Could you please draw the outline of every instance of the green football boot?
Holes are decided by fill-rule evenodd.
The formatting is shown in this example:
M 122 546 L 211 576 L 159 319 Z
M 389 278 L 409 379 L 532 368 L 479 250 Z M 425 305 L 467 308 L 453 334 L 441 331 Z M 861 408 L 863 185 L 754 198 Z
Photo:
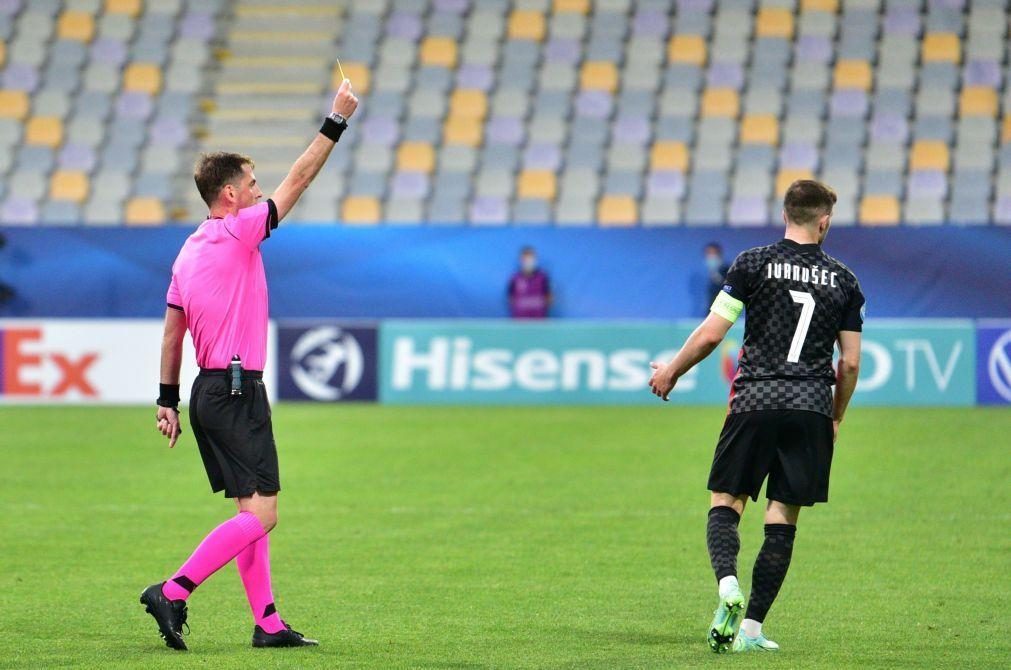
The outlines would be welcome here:
M 769 640 L 762 634 L 755 638 L 749 637 L 741 631 L 737 636 L 733 643 L 732 649 L 734 653 L 756 651 L 775 652 L 779 650 L 779 645 L 773 641 Z
M 739 628 L 744 616 L 744 608 L 745 600 L 743 592 L 738 587 L 731 591 L 726 597 L 722 597 L 714 615 L 708 634 L 708 643 L 714 653 L 725 653 L 730 650 L 735 641 Z

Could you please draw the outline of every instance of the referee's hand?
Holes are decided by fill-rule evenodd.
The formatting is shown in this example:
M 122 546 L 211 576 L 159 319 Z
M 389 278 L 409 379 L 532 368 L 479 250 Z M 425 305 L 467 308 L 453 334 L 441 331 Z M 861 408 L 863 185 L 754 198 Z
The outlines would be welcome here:
M 344 79 L 339 88 L 332 104 L 332 111 L 343 116 L 346 120 L 351 118 L 357 107 L 359 99 L 355 96 L 349 79 Z
M 169 447 L 173 448 L 182 432 L 179 422 L 179 415 L 178 410 L 159 406 L 156 417 L 157 421 L 157 429 L 165 436 L 169 439 Z
M 670 370 L 670 366 L 666 364 L 651 361 L 650 366 L 654 371 L 649 381 L 650 388 L 652 393 L 663 400 L 668 401 L 670 392 L 674 389 L 677 380 Z

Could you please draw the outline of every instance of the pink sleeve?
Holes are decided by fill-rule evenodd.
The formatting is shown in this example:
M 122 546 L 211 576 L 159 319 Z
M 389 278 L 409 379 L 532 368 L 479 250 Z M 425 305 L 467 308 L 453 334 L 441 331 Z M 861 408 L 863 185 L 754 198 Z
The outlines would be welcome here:
M 276 208 L 272 200 L 268 199 L 267 201 L 239 210 L 234 217 L 230 216 L 225 218 L 225 226 L 229 233 L 251 250 L 256 249 L 261 242 L 270 236 L 270 231 L 277 227 L 277 219 Z
M 182 299 L 175 276 L 174 274 L 171 279 L 166 298 L 167 304 L 168 306 L 183 311 Z

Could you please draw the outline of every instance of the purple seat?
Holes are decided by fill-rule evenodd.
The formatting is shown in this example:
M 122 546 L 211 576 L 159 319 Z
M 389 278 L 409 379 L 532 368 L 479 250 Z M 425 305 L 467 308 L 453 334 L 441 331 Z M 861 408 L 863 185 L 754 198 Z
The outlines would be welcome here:
M 796 42 L 796 51 L 797 59 L 799 60 L 823 63 L 830 61 L 833 55 L 833 45 L 831 39 L 826 36 L 814 35 L 804 35 Z
M 203 40 L 206 41 L 215 35 L 215 23 L 213 17 L 209 12 L 199 11 L 189 11 L 183 18 L 180 25 L 180 35 L 183 37 Z
M 94 168 L 96 161 L 95 151 L 87 145 L 71 142 L 63 146 L 58 156 L 58 163 L 61 169 L 89 172 Z
M 879 141 L 890 141 L 898 143 L 903 143 L 907 140 L 909 133 L 908 121 L 904 116 L 894 113 L 883 112 L 874 115 L 871 124 L 871 135 L 874 140 Z
M 398 172 L 393 176 L 391 191 L 394 198 L 413 199 L 421 199 L 427 196 L 430 188 L 428 175 L 420 172 L 406 171 L 404 172 Z
M 397 140 L 399 135 L 399 124 L 391 118 L 383 116 L 370 116 L 364 121 L 362 130 L 365 141 L 371 143 L 377 144 L 388 147 L 393 145 Z
M 21 7 L 21 0 L 0 0 L 0 15 L 11 16 L 17 13 Z
M 885 16 L 884 25 L 884 33 L 889 34 L 914 36 L 919 33 L 920 25 L 920 13 L 916 8 L 910 7 L 894 7 L 889 9 Z
M 990 60 L 974 60 L 967 63 L 963 71 L 963 83 L 966 85 L 972 85 L 987 86 L 995 88 L 999 88 L 1001 84 L 1001 77 L 1000 66 L 996 61 Z
M 1011 224 L 1011 196 L 1002 196 L 996 201 L 994 209 L 994 222 L 1001 224 Z
M 25 63 L 9 63 L 3 73 L 3 88 L 14 90 L 18 90 L 31 92 L 37 88 L 39 80 L 38 74 L 34 67 Z
M 439 11 L 453 13 L 465 13 L 469 6 L 469 0 L 435 0 L 434 5 L 435 9 Z
M 478 64 L 464 64 L 459 69 L 456 76 L 456 83 L 458 88 L 467 89 L 478 89 L 486 92 L 490 90 L 492 86 L 494 78 L 491 68 L 486 65 Z
M 784 144 L 779 153 L 779 163 L 782 168 L 815 170 L 818 164 L 819 154 L 817 147 L 813 143 L 795 141 Z
M 508 207 L 505 199 L 497 196 L 479 196 L 471 203 L 470 212 L 470 219 L 472 223 L 489 224 L 506 224 L 508 217 Z
M 117 116 L 122 118 L 137 119 L 145 119 L 150 116 L 153 109 L 153 102 L 151 96 L 146 93 L 138 91 L 125 91 L 118 96 L 115 107 Z
M 685 179 L 683 174 L 677 171 L 665 170 L 650 172 L 647 181 L 647 186 L 646 191 L 648 196 L 653 197 L 672 197 L 680 199 L 684 195 L 685 189 Z
M 740 64 L 732 62 L 714 62 L 709 67 L 706 74 L 707 83 L 709 87 L 729 87 L 739 91 L 743 85 L 744 79 L 744 73 Z
M 869 103 L 867 95 L 865 91 L 857 89 L 840 89 L 833 92 L 830 102 L 830 113 L 832 116 L 849 117 L 858 117 L 866 115 Z
M 595 90 L 584 90 L 579 92 L 576 99 L 576 111 L 578 116 L 600 119 L 604 119 L 610 115 L 613 105 L 613 99 L 611 95 L 605 91 Z
M 646 9 L 641 9 L 634 15 L 632 32 L 636 36 L 666 36 L 668 20 L 666 15 L 662 12 L 658 10 Z
M 164 146 L 178 147 L 185 143 L 189 138 L 189 130 L 181 119 L 172 117 L 160 117 L 155 120 L 151 127 L 150 134 L 153 144 Z
M 394 11 L 390 16 L 386 23 L 386 32 L 390 35 L 416 41 L 422 33 L 422 22 L 420 16 L 416 14 L 404 11 Z
M 522 119 L 515 117 L 510 117 L 494 116 L 487 122 L 486 131 L 487 141 L 492 142 L 511 145 L 518 145 L 523 141 L 525 133 Z
M 917 196 L 926 196 L 942 198 L 946 197 L 948 188 L 946 176 L 944 172 L 939 170 L 915 170 L 910 173 L 908 183 L 908 187 L 910 195 Z
M 32 224 L 38 222 L 39 214 L 38 207 L 34 201 L 15 196 L 11 196 L 0 209 L 0 223 L 7 224 Z
M 93 43 L 91 47 L 91 59 L 96 62 L 104 64 L 119 66 L 125 61 L 127 53 L 126 43 L 110 38 L 100 38 Z
M 729 224 L 734 225 L 746 226 L 759 225 L 765 225 L 768 221 L 768 216 L 766 199 L 760 196 L 737 196 L 731 201 L 729 213 Z
M 545 48 L 545 60 L 549 62 L 570 64 L 574 64 L 579 61 L 581 54 L 581 47 L 578 41 L 570 39 L 552 38 L 547 44 Z
M 649 141 L 651 134 L 651 125 L 648 119 L 642 116 L 620 116 L 614 120 L 612 132 L 615 140 L 626 143 L 644 144 Z
M 557 145 L 546 143 L 534 143 L 527 147 L 523 155 L 523 164 L 525 168 L 532 169 L 557 171 L 561 164 L 561 150 Z

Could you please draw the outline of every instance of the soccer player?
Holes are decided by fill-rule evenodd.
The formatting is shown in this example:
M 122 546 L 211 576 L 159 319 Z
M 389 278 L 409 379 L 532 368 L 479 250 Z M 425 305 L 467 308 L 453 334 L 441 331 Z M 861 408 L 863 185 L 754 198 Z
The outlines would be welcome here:
M 714 455 L 708 486 L 712 493 L 707 528 L 708 551 L 718 584 L 719 603 L 707 637 L 713 652 L 765 650 L 778 651 L 778 645 L 765 637 L 761 627 L 786 575 L 790 563 L 800 508 L 827 501 L 833 445 L 858 378 L 864 298 L 854 273 L 822 250 L 836 197 L 831 188 L 813 180 L 799 180 L 790 185 L 784 200 L 785 239 L 774 244 L 746 250 L 736 258 L 708 315 L 669 364 L 651 363 L 655 371 L 649 383 L 654 394 L 666 401 L 677 380 L 716 348 L 743 310 L 747 309 L 743 347 L 730 395 L 729 410 Z M 768 477 L 764 543 L 754 563 L 751 598 L 744 613 L 745 599 L 737 580 L 738 524 L 749 496 L 756 502 L 765 477 Z M 837 370 L 832 369 L 834 343 L 838 342 L 840 354 Z
M 349 80 L 343 81 L 319 132 L 268 201 L 262 202 L 251 158 L 231 153 L 203 154 L 195 168 L 195 182 L 210 215 L 185 242 L 173 266 L 167 297 L 156 426 L 173 448 L 182 431 L 179 424 L 179 377 L 184 333 L 190 330 L 201 370 L 191 389 L 190 422 L 212 490 L 234 499 L 239 512 L 211 531 L 169 580 L 145 588 L 140 599 L 155 620 L 168 648 L 187 650 L 181 632 L 188 615 L 186 603 L 193 591 L 217 570 L 235 558 L 254 618 L 253 647 L 293 647 L 319 644 L 294 631 L 279 617 L 272 593 L 269 563 L 269 532 L 276 526 L 280 482 L 270 409 L 262 377 L 267 350 L 268 302 L 264 268 L 259 247 L 288 213 L 322 168 L 358 105 Z

